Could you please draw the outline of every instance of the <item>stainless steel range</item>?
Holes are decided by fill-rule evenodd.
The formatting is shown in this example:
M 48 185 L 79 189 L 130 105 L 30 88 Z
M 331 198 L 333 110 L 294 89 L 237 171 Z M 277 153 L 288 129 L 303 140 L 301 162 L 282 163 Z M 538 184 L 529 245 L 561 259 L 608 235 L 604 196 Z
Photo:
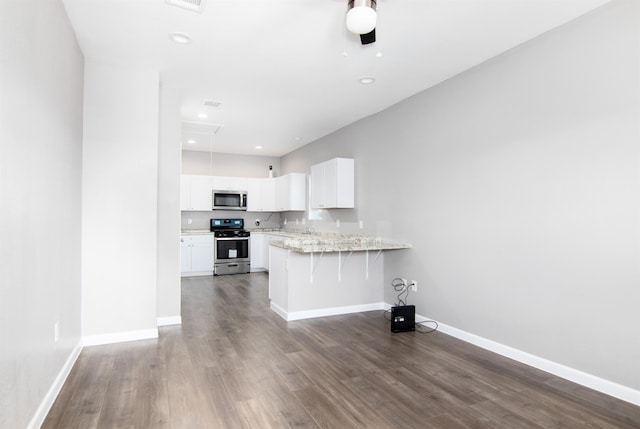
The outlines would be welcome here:
M 210 229 L 214 234 L 214 275 L 222 275 L 246 273 L 250 273 L 250 232 L 244 230 L 244 219 L 210 219 Z

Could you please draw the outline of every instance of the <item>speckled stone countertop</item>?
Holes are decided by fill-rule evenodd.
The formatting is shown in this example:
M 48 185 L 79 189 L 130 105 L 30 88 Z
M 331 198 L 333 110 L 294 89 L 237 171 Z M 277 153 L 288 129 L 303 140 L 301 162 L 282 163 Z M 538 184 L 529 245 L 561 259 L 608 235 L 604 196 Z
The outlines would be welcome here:
M 332 233 L 315 233 L 270 229 L 251 229 L 251 233 L 263 233 L 282 237 L 282 240 L 274 240 L 270 242 L 270 245 L 301 253 L 360 251 L 406 249 L 411 248 L 411 244 L 405 243 L 398 243 L 382 239 L 378 237 Z M 190 234 L 194 235 L 203 234 L 213 234 L 210 230 L 184 229 L 181 234 Z
M 378 237 L 325 233 L 308 234 L 304 233 L 294 233 L 282 232 L 283 240 L 270 241 L 270 245 L 301 253 L 360 251 L 406 249 L 411 248 L 411 245 L 407 243 L 397 243 L 384 240 Z
M 205 229 L 182 229 L 180 234 L 191 235 L 202 235 L 204 234 L 211 235 L 214 233 L 209 230 Z

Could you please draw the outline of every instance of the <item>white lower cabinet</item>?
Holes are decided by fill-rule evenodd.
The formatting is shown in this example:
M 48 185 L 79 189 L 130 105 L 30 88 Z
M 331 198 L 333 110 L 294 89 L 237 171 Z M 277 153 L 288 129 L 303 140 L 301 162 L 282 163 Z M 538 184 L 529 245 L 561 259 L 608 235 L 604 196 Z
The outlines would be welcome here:
M 264 271 L 269 271 L 269 250 L 270 242 L 276 240 L 283 240 L 283 236 L 279 235 L 259 232 L 260 233 L 252 232 L 250 237 L 251 243 L 251 272 Z
M 265 271 L 264 254 L 264 244 L 265 236 L 261 233 L 257 233 L 253 232 L 250 236 L 251 262 L 251 272 Z
M 181 235 L 181 276 L 213 275 L 214 242 L 213 235 L 206 234 L 188 235 Z

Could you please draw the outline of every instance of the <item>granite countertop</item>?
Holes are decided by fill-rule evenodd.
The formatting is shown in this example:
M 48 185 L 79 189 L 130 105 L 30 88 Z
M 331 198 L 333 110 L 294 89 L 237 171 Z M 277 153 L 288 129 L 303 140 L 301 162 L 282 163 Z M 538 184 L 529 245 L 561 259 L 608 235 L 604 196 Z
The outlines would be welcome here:
M 192 235 L 213 234 L 214 233 L 207 229 L 182 229 L 180 234 L 191 235 Z
M 382 239 L 378 237 L 323 232 L 321 233 L 301 232 L 264 228 L 266 229 L 253 229 L 249 231 L 252 233 L 265 233 L 282 237 L 282 240 L 275 240 L 270 242 L 270 245 L 301 253 L 357 251 L 407 249 L 411 248 L 411 244 L 405 243 L 398 243 Z M 181 234 L 213 234 L 210 230 L 187 229 L 183 229 Z
M 407 249 L 412 247 L 407 243 L 397 243 L 384 240 L 378 237 L 361 236 L 355 235 L 333 234 L 290 234 L 290 236 L 281 240 L 272 241 L 270 244 L 277 247 L 302 253 L 331 252 L 380 250 Z

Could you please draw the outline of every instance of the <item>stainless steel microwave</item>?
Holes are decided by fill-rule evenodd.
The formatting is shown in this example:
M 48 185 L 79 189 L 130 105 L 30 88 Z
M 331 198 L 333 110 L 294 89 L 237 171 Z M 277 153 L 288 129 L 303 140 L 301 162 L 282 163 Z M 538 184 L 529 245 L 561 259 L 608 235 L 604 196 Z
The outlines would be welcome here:
M 212 195 L 212 210 L 247 210 L 247 191 L 231 191 L 213 190 Z

